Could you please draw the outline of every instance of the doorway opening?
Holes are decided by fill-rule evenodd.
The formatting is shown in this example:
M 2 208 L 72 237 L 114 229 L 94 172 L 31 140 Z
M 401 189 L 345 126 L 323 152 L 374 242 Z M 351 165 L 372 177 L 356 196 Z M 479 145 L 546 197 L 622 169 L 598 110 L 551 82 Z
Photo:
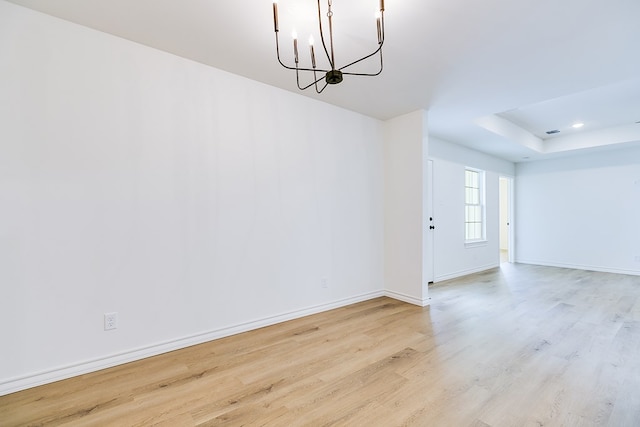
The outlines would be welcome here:
M 499 179 L 499 198 L 500 212 L 499 216 L 500 226 L 499 228 L 500 232 L 500 263 L 510 262 L 514 262 L 514 255 L 513 244 L 514 240 L 513 231 L 513 178 L 502 176 Z

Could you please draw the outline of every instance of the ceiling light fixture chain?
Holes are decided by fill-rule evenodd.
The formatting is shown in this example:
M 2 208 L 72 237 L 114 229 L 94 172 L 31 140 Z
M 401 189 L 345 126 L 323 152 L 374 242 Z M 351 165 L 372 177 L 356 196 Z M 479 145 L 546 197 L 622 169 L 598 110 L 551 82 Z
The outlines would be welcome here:
M 300 90 L 305 90 L 313 86 L 317 93 L 322 93 L 327 86 L 342 83 L 344 75 L 365 76 L 378 76 L 383 71 L 383 64 L 382 49 L 384 42 L 384 0 L 380 0 L 380 8 L 376 17 L 377 39 L 377 48 L 371 53 L 344 66 L 337 68 L 335 58 L 333 30 L 333 19 L 332 0 L 327 0 L 327 19 L 329 32 L 328 37 L 329 42 L 327 46 L 322 16 L 321 0 L 317 0 L 318 24 L 321 42 L 329 65 L 329 69 L 317 68 L 313 36 L 310 36 L 309 41 L 311 68 L 299 67 L 299 58 L 297 34 L 293 31 L 293 49 L 295 65 L 291 66 L 284 63 L 280 57 L 279 36 L 278 5 L 277 0 L 274 0 L 273 7 L 274 30 L 276 41 L 276 50 L 278 62 L 286 69 L 295 70 L 297 85 Z M 380 61 L 379 70 L 369 73 L 349 72 L 343 70 L 379 54 Z M 305 86 L 300 84 L 300 72 L 313 72 L 313 81 Z M 325 83 L 322 87 L 318 85 L 324 78 Z M 318 78 L 318 73 L 324 73 L 324 75 Z

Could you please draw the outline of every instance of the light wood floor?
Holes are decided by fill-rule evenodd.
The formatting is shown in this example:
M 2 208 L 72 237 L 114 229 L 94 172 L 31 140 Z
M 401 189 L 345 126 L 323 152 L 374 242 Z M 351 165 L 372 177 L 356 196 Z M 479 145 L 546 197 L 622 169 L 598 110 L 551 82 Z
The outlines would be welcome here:
M 435 285 L 430 290 L 432 305 L 424 309 L 386 298 L 377 299 L 68 380 L 0 397 L 0 426 L 47 425 L 136 425 L 325 426 L 640 426 L 640 277 L 503 263 L 499 269 Z

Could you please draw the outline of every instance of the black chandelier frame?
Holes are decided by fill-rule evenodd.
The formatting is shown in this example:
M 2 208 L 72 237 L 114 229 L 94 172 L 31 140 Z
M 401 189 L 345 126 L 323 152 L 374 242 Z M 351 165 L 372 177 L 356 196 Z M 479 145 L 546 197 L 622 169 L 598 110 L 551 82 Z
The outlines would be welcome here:
M 377 76 L 381 74 L 384 68 L 382 52 L 384 41 L 384 0 L 380 0 L 379 15 L 376 19 L 378 46 L 374 51 L 363 57 L 338 68 L 336 66 L 334 49 L 332 0 L 327 0 L 326 17 L 327 17 L 329 34 L 328 33 L 329 47 L 327 46 L 322 16 L 321 0 L 317 0 L 318 18 L 318 26 L 323 49 L 330 67 L 326 69 L 317 67 L 313 42 L 310 43 L 311 68 L 300 67 L 297 37 L 295 35 L 293 41 L 294 59 L 295 65 L 291 66 L 284 63 L 280 55 L 279 37 L 278 6 L 276 0 L 273 4 L 274 27 L 277 57 L 278 61 L 284 68 L 296 71 L 296 81 L 299 89 L 304 90 L 314 87 L 317 93 L 322 93 L 327 86 L 341 83 L 345 75 L 362 76 Z M 379 54 L 380 67 L 376 72 L 366 73 L 344 71 L 348 68 Z M 300 72 L 313 72 L 313 81 L 303 86 L 300 82 Z M 324 78 L 324 86 L 319 84 Z M 322 73 L 319 78 L 318 73 Z

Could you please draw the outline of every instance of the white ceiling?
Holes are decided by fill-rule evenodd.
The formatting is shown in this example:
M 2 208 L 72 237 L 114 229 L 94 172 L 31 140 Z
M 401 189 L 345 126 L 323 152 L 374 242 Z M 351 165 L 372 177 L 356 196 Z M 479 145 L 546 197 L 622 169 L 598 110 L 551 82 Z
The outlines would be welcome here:
M 580 132 L 630 124 L 640 121 L 640 86 L 637 79 L 626 81 L 596 88 L 588 91 L 580 92 L 563 97 L 513 109 L 498 115 L 507 119 L 542 139 L 549 139 L 563 136 L 570 132 Z M 572 129 L 574 123 L 583 123 L 587 126 L 578 131 Z M 560 131 L 553 134 L 546 133 L 554 130 Z
M 419 109 L 429 109 L 430 134 L 516 162 L 572 153 L 577 150 L 614 148 L 640 144 L 640 20 L 640 0 L 385 0 L 386 39 L 384 49 L 385 69 L 380 77 L 346 77 L 341 85 L 328 87 L 320 96 L 309 90 L 301 94 L 384 120 Z M 297 93 L 295 74 L 282 68 L 276 61 L 271 0 L 11 0 L 12 2 Z M 380 0 L 333 0 L 336 31 L 336 62 L 341 65 L 374 49 L 376 35 L 374 15 Z M 295 23 L 301 42 L 301 56 L 305 61 L 307 32 L 301 13 L 315 10 L 314 0 L 278 0 L 283 56 L 290 57 L 292 48 L 289 33 Z M 579 131 L 569 128 L 576 120 L 586 123 Z M 544 132 L 553 129 L 562 130 L 552 139 Z

